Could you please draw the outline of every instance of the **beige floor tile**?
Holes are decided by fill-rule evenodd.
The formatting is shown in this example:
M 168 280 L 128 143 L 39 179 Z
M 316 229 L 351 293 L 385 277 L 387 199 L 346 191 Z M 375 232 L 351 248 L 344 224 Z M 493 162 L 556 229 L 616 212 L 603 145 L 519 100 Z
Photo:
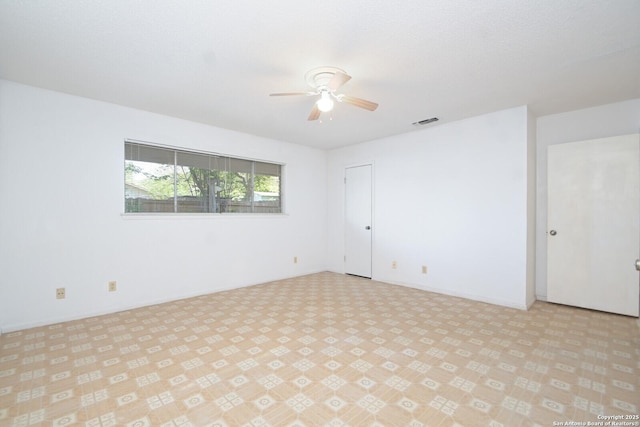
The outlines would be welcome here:
M 564 421 L 597 421 L 597 415 L 638 414 L 640 406 L 640 332 L 636 319 L 539 302 L 526 312 L 333 273 L 322 273 L 111 314 L 4 334 L 0 338 L 0 425 L 171 426 L 295 426 L 545 426 Z

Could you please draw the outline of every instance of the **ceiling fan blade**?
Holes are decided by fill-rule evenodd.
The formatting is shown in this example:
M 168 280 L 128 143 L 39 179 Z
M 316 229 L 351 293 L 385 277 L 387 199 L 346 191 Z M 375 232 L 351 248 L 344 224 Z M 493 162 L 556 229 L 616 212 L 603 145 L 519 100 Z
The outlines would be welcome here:
M 362 99 L 345 95 L 339 98 L 340 101 L 357 107 L 372 111 L 377 110 L 378 104 L 374 102 Z
M 334 91 L 336 90 L 347 82 L 352 78 L 348 75 L 340 71 L 336 71 L 333 77 L 329 82 L 327 86 L 330 91 Z
M 321 113 L 316 104 L 314 102 L 314 106 L 309 115 L 308 118 L 309 121 L 317 120 L 320 116 Z
M 272 93 L 268 96 L 308 96 L 312 93 L 306 92 L 291 92 L 287 93 Z

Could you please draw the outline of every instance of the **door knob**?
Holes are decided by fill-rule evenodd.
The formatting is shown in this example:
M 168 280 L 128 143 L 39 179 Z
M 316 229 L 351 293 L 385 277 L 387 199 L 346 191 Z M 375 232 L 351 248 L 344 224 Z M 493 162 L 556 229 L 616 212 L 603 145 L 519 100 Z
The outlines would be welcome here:
M 366 231 L 367 230 L 370 230 L 372 228 L 369 226 L 365 226 Z
M 557 233 L 557 231 L 555 230 L 550 230 L 549 234 L 552 236 L 555 236 Z
M 635 262 L 635 267 L 637 271 L 640 271 L 640 259 L 637 259 Z

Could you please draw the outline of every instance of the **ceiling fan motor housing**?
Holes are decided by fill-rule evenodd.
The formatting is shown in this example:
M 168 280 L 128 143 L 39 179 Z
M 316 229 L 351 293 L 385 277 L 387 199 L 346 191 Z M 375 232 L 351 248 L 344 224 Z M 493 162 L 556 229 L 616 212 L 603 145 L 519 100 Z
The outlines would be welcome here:
M 309 71 L 305 75 L 305 79 L 307 84 L 318 91 L 328 88 L 329 83 L 338 72 L 345 74 L 347 73 L 340 68 L 329 66 L 324 66 L 315 68 Z

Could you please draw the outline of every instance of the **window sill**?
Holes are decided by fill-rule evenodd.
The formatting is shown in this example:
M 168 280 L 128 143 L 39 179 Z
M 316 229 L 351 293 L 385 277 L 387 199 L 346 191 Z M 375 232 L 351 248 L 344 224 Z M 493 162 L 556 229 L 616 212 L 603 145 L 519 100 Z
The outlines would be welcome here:
M 122 213 L 119 215 L 125 220 L 186 220 L 195 219 L 200 220 L 205 219 L 207 220 L 212 219 L 216 220 L 225 219 L 246 219 L 250 218 L 259 219 L 264 219 L 268 218 L 273 219 L 280 219 L 288 217 L 289 215 L 285 213 L 271 214 L 264 214 L 256 213 L 252 214 L 246 213 L 201 213 Z

